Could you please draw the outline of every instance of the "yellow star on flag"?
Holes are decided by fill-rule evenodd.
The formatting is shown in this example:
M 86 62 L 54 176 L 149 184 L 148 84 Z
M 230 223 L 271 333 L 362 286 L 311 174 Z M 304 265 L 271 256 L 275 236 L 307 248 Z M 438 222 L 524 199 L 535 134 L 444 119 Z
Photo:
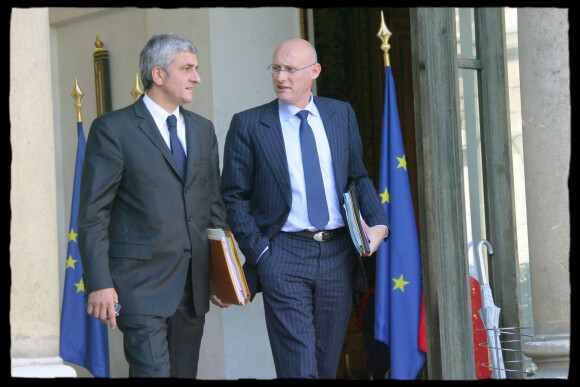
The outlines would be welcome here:
M 400 157 L 396 157 L 399 162 L 399 165 L 396 167 L 398 168 L 402 167 L 407 171 L 406 165 L 407 167 L 406 157 L 404 154 L 403 157 L 399 158 Z
M 386 202 L 390 203 L 389 198 L 389 194 L 387 189 L 385 186 L 385 189 L 383 193 L 378 195 L 381 196 L 382 200 L 381 204 L 384 204 Z
M 76 294 L 77 293 L 82 291 L 84 294 L 84 283 L 82 279 L 79 282 L 74 284 L 77 288 Z
M 73 230 L 72 227 L 69 233 L 69 236 L 68 241 L 70 242 L 72 239 L 75 243 L 77 242 L 76 239 L 77 233 L 74 232 L 74 228 Z
M 403 279 L 403 275 L 402 273 L 398 280 L 394 278 L 393 277 L 393 281 L 394 281 L 396 285 L 394 286 L 393 290 L 400 289 L 403 293 L 404 291 L 404 286 L 410 283 Z
M 75 269 L 74 265 L 77 261 L 78 260 L 74 260 L 70 254 L 69 257 L 66 261 L 66 265 L 65 270 L 70 267 L 73 269 Z

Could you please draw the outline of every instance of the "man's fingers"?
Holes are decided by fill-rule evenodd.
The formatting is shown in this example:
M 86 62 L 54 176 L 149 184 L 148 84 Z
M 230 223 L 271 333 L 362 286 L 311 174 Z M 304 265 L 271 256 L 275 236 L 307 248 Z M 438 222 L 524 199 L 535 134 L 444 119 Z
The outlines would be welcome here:
M 211 302 L 217 306 L 218 306 L 222 308 L 227 308 L 232 305 L 231 304 L 225 303 L 220 300 L 216 295 L 212 295 L 210 298 Z
M 116 317 L 114 305 L 112 306 L 110 306 L 107 311 L 108 313 L 108 317 L 110 324 L 111 329 L 115 329 L 116 327 Z
M 100 320 L 102 324 L 107 324 L 107 315 L 111 316 L 115 319 L 114 302 L 118 302 L 118 296 L 113 288 L 108 288 L 95 291 L 90 293 L 88 298 L 87 307 L 87 313 L 92 316 Z M 111 327 L 113 330 L 116 326 L 116 320 L 112 320 L 111 321 Z

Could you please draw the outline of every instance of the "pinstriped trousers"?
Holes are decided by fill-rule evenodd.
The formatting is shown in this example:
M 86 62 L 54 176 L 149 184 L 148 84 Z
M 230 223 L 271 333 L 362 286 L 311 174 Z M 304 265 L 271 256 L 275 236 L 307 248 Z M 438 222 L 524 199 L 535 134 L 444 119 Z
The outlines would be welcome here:
M 262 288 L 267 329 L 278 378 L 308 378 L 335 379 L 352 305 L 353 285 L 353 270 L 357 260 L 348 233 L 328 242 L 317 242 L 281 232 L 270 241 L 269 248 L 260 259 L 258 266 L 258 273 Z

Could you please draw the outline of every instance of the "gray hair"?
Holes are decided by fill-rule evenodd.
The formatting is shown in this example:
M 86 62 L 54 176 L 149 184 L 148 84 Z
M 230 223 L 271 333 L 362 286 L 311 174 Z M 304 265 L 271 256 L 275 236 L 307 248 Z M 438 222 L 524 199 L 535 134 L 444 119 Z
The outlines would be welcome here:
M 168 34 L 157 34 L 151 37 L 141 52 L 139 61 L 140 69 L 140 74 L 145 92 L 153 86 L 152 71 L 154 67 L 159 67 L 168 73 L 171 62 L 174 60 L 175 56 L 181 52 L 189 51 L 197 55 L 197 50 L 191 41 L 177 34 L 170 33 Z

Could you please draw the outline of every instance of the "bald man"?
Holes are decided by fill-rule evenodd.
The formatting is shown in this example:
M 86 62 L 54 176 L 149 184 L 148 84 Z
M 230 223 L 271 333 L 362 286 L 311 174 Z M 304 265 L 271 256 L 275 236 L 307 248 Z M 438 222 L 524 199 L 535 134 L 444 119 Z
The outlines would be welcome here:
M 266 104 L 234 115 L 226 139 L 222 180 L 222 197 L 228 211 L 228 223 L 246 259 L 244 270 L 252 295 L 259 291 L 263 293 L 267 328 L 278 378 L 336 378 L 344 338 L 352 306 L 353 288 L 366 293 L 367 283 L 361 258 L 357 253 L 349 236 L 342 194 L 347 191 L 350 183 L 355 182 L 372 254 L 387 235 L 386 214 L 362 161 L 362 144 L 354 111 L 349 103 L 312 95 L 312 82 L 322 73 L 314 47 L 306 40 L 292 39 L 279 45 L 275 51 L 270 67 L 276 99 Z

